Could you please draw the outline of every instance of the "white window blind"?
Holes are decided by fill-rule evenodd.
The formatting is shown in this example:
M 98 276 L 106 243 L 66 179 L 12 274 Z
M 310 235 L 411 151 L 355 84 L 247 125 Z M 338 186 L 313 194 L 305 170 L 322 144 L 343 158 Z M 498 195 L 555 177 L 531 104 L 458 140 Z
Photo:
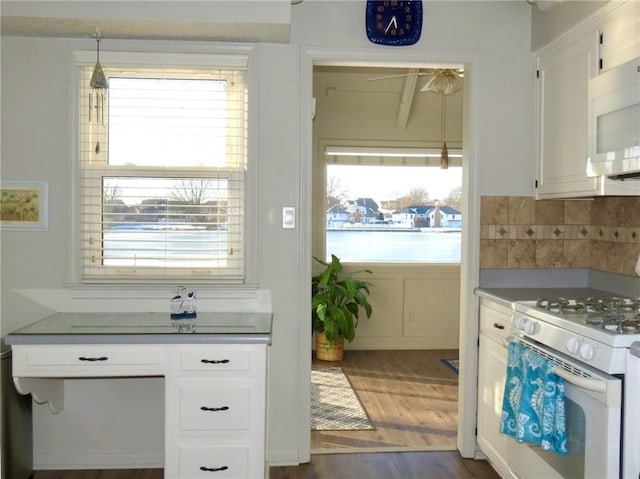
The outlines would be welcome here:
M 175 280 L 196 278 L 224 282 L 242 282 L 244 267 L 244 190 L 247 161 L 247 101 L 245 69 L 179 68 L 121 67 L 103 66 L 109 82 L 109 90 L 94 90 L 89 85 L 93 66 L 82 67 L 80 83 L 80 223 L 82 276 L 85 281 L 116 280 Z

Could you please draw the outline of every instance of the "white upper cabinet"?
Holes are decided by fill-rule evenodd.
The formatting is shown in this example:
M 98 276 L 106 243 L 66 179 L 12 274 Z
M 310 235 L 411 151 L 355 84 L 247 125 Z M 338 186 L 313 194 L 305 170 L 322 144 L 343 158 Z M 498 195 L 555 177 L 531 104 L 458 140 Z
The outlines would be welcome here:
M 605 15 L 601 13 L 538 51 L 535 56 L 537 81 L 536 86 L 536 157 L 537 161 L 536 198 L 560 198 L 589 197 L 603 195 L 638 195 L 637 184 L 587 176 L 587 157 L 589 153 L 589 108 L 588 89 L 589 79 L 600 73 L 601 64 L 607 70 L 639 55 L 640 41 L 639 27 L 640 23 L 636 10 L 640 10 L 640 2 L 633 1 L 620 7 L 608 8 Z
M 606 19 L 600 28 L 599 46 L 600 66 L 601 71 L 605 71 L 625 63 L 634 59 L 640 57 L 640 2 L 636 0 L 626 4 L 617 11 L 612 17 Z

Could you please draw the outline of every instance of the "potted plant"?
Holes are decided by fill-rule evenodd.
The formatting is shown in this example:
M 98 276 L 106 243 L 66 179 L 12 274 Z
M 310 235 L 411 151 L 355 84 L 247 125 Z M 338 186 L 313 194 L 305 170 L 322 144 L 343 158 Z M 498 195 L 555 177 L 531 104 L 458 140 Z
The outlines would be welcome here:
M 342 359 L 345 338 L 348 342 L 353 342 L 361 308 L 369 319 L 372 313 L 372 308 L 368 300 L 370 282 L 354 277 L 354 275 L 364 272 L 371 273 L 369 269 L 343 274 L 343 267 L 338 257 L 332 254 L 330 264 L 315 257 L 314 259 L 325 267 L 324 271 L 312 277 L 312 329 L 316 334 L 316 357 L 321 360 L 334 361 Z

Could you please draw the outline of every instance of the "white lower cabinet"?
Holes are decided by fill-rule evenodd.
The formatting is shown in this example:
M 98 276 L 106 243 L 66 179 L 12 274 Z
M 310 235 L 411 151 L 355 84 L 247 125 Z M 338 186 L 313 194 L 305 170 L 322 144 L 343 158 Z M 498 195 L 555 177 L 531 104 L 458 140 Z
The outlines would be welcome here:
M 265 438 L 266 434 L 266 379 L 267 345 L 219 345 L 199 346 L 182 346 L 171 353 L 175 358 L 168 363 L 176 366 L 165 375 L 166 402 L 165 447 L 165 479 L 196 479 L 205 478 L 228 479 L 264 479 L 266 474 Z
M 480 324 L 478 378 L 477 440 L 480 448 L 497 471 L 503 477 L 510 477 L 506 459 L 507 455 L 507 436 L 500 432 L 500 424 L 507 359 L 507 348 L 505 344 L 511 318 L 511 309 L 498 303 L 482 298 L 480 302 Z
M 158 345 L 136 344 L 97 344 L 37 345 L 13 345 L 13 375 L 17 390 L 24 394 L 31 394 L 38 403 L 48 403 L 51 410 L 57 414 L 64 409 L 64 379 L 71 378 L 165 376 L 165 479 L 265 479 L 267 473 L 266 462 L 266 388 L 268 343 L 248 344 L 176 344 Z
M 184 479 L 216 478 L 221 479 L 243 479 L 251 477 L 249 468 L 250 454 L 248 445 L 232 445 L 216 443 L 209 444 L 182 444 L 178 446 L 179 470 L 179 478 Z

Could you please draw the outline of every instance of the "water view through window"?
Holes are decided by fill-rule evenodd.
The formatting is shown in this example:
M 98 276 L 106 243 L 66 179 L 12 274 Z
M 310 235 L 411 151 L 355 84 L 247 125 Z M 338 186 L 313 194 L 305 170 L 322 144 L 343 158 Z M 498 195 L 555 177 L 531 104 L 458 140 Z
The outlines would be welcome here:
M 326 246 L 327 260 L 334 254 L 346 262 L 459 263 L 461 252 L 462 201 L 461 194 L 462 170 L 459 166 L 444 170 L 432 167 L 392 166 L 327 165 Z

